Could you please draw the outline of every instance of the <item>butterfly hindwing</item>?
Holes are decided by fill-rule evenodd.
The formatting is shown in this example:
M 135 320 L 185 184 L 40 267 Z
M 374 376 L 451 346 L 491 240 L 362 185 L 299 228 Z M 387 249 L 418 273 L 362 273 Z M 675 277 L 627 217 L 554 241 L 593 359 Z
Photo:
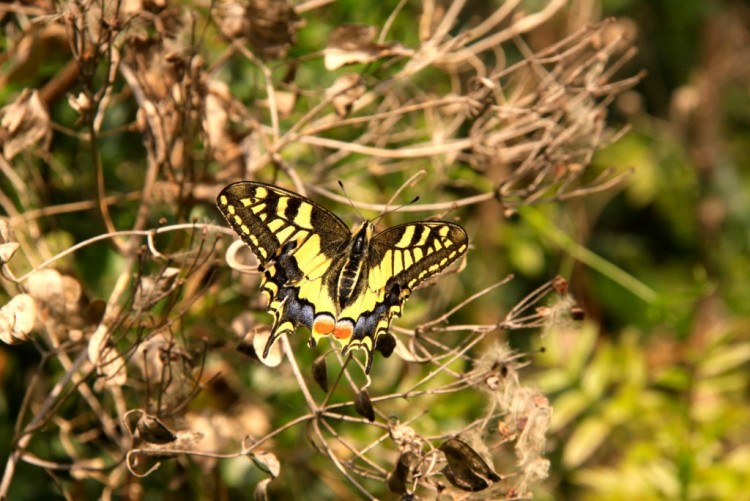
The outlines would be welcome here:
M 359 313 L 352 338 L 346 348 L 360 348 L 367 352 L 367 366 L 371 366 L 373 349 L 379 349 L 387 356 L 395 343 L 388 333 L 393 316 L 400 316 L 403 303 L 415 288 L 446 269 L 467 252 L 468 238 L 463 228 L 455 224 L 435 221 L 421 221 L 392 227 L 374 236 L 371 241 L 368 259 L 368 271 L 367 290 L 362 293 L 359 303 L 353 306 L 351 314 Z M 346 309 L 341 315 L 347 316 Z

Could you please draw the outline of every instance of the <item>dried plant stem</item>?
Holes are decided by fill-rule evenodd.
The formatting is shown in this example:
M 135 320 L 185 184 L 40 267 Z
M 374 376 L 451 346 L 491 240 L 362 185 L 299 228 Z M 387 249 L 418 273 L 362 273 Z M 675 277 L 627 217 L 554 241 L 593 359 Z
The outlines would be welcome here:
M 311 426 L 316 436 L 320 442 L 320 446 L 323 450 L 323 451 L 339 471 L 359 492 L 363 496 L 367 499 L 374 500 L 377 499 L 368 492 L 357 480 L 350 475 L 348 471 L 332 451 L 328 445 L 319 427 L 319 421 L 316 420 L 312 422 Z
M 289 362 L 298 385 L 306 401 L 308 406 L 313 413 L 319 413 L 319 408 L 311 394 L 297 363 L 294 353 L 290 346 L 286 335 L 283 335 L 280 340 L 282 343 L 282 348 Z
M 429 157 L 442 154 L 457 152 L 463 149 L 471 147 L 472 141 L 469 139 L 462 139 L 450 141 L 440 144 L 425 146 L 414 146 L 406 148 L 396 149 L 390 149 L 378 148 L 314 136 L 300 136 L 296 139 L 303 143 L 321 147 L 379 157 L 390 158 L 398 158 L 402 159 L 409 158 Z
M 451 210 L 456 208 L 479 204 L 493 199 L 495 197 L 491 194 L 482 194 L 477 196 L 468 197 L 455 201 L 450 202 L 426 204 L 412 204 L 405 206 L 399 208 L 399 212 L 406 212 L 410 213 L 417 212 L 434 212 Z M 347 204 L 348 200 L 344 197 L 319 186 L 311 186 L 310 184 L 309 189 L 339 203 Z M 389 206 L 388 204 L 377 204 L 352 201 L 355 207 L 359 209 L 374 211 L 380 213 L 384 212 Z

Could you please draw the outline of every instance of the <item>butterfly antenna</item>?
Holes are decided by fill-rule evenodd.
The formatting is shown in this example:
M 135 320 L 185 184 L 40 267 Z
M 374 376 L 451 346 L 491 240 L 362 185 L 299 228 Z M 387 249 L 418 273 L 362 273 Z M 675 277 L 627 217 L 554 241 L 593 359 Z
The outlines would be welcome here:
M 418 180 L 426 175 L 426 170 L 422 169 L 413 175 L 405 182 L 400 186 L 387 202 L 381 214 L 372 221 L 373 223 L 384 216 L 392 212 L 394 212 L 417 201 L 420 197 L 417 197 L 408 203 L 399 206 L 392 210 L 389 208 L 393 203 L 407 187 L 412 187 L 416 184 Z
M 389 214 L 397 211 L 404 207 L 408 206 L 417 202 L 421 198 L 417 195 L 415 198 L 408 202 L 391 209 L 387 208 L 379 215 L 371 221 L 374 225 L 379 219 Z
M 343 182 L 340 180 L 338 180 L 338 183 L 341 189 L 341 190 L 345 196 L 349 201 L 350 205 L 363 221 L 365 220 L 365 219 L 359 211 L 346 191 Z

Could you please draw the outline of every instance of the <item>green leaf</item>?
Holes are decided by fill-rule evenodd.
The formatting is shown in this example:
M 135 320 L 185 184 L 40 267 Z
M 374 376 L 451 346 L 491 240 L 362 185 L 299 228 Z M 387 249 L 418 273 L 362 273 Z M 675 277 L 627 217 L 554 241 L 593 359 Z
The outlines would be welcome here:
M 750 343 L 743 343 L 745 344 L 727 346 L 716 350 L 700 364 L 700 374 L 704 377 L 709 377 L 721 374 L 737 368 L 737 367 L 750 361 Z
M 575 430 L 565 446 L 563 453 L 563 465 L 568 469 L 573 469 L 579 466 L 583 463 L 596 451 L 606 438 L 610 430 L 610 425 L 599 417 L 585 419 Z
M 558 431 L 577 419 L 591 404 L 591 400 L 587 395 L 580 391 L 576 390 L 572 390 L 563 394 L 555 400 L 552 406 L 554 410 L 550 430 L 553 431 Z
M 595 353 L 593 360 L 583 369 L 581 379 L 581 388 L 590 398 L 595 399 L 601 396 L 608 384 L 613 378 L 613 374 L 616 367 L 615 356 L 611 345 L 607 344 Z

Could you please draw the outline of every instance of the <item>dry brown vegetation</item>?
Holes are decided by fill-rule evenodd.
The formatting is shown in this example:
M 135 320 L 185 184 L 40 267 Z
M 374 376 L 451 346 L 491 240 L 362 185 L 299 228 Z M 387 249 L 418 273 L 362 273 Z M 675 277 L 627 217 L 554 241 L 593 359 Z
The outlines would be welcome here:
M 624 174 L 588 169 L 593 154 L 619 137 L 607 124 L 608 106 L 638 80 L 614 76 L 633 53 L 616 21 L 546 30 L 547 39 L 533 37 L 539 28 L 558 19 L 567 2 L 552 0 L 529 12 L 516 0 L 475 15 L 463 2 L 400 4 L 377 26 L 331 23 L 322 1 L 295 5 L 268 0 L 249 4 L 116 1 L 4 4 L 0 9 L 7 38 L 1 132 L 2 282 L 7 298 L 0 314 L 0 333 L 7 344 L 34 343 L 37 365 L 23 368 L 28 388 L 19 409 L 0 494 L 10 496 L 21 465 L 45 470 L 63 496 L 139 498 L 167 487 L 204 496 L 225 496 L 251 483 L 260 497 L 269 489 L 292 495 L 383 497 L 388 491 L 401 495 L 507 498 L 525 497 L 548 473 L 545 445 L 551 410 L 546 396 L 523 381 L 526 358 L 502 341 L 507 331 L 531 327 L 550 332 L 574 328 L 575 305 L 562 278 L 553 279 L 506 311 L 471 310 L 471 305 L 510 280 L 499 269 L 472 267 L 472 255 L 498 255 L 487 221 L 530 205 L 568 200 L 615 186 Z M 357 359 L 343 359 L 334 347 L 308 351 L 301 333 L 276 345 L 279 351 L 263 363 L 236 352 L 254 353 L 268 322 L 259 299 L 252 258 L 230 243 L 233 235 L 220 221 L 212 203 L 222 186 L 240 178 L 274 182 L 327 204 L 348 203 L 335 184 L 341 179 L 358 210 L 381 212 L 419 193 L 421 200 L 385 217 L 390 222 L 415 219 L 412 213 L 458 221 L 468 229 L 472 244 L 467 267 L 413 298 L 393 330 L 399 341 L 392 359 L 376 358 L 372 376 L 364 376 Z M 47 57 L 52 74 L 34 79 Z

